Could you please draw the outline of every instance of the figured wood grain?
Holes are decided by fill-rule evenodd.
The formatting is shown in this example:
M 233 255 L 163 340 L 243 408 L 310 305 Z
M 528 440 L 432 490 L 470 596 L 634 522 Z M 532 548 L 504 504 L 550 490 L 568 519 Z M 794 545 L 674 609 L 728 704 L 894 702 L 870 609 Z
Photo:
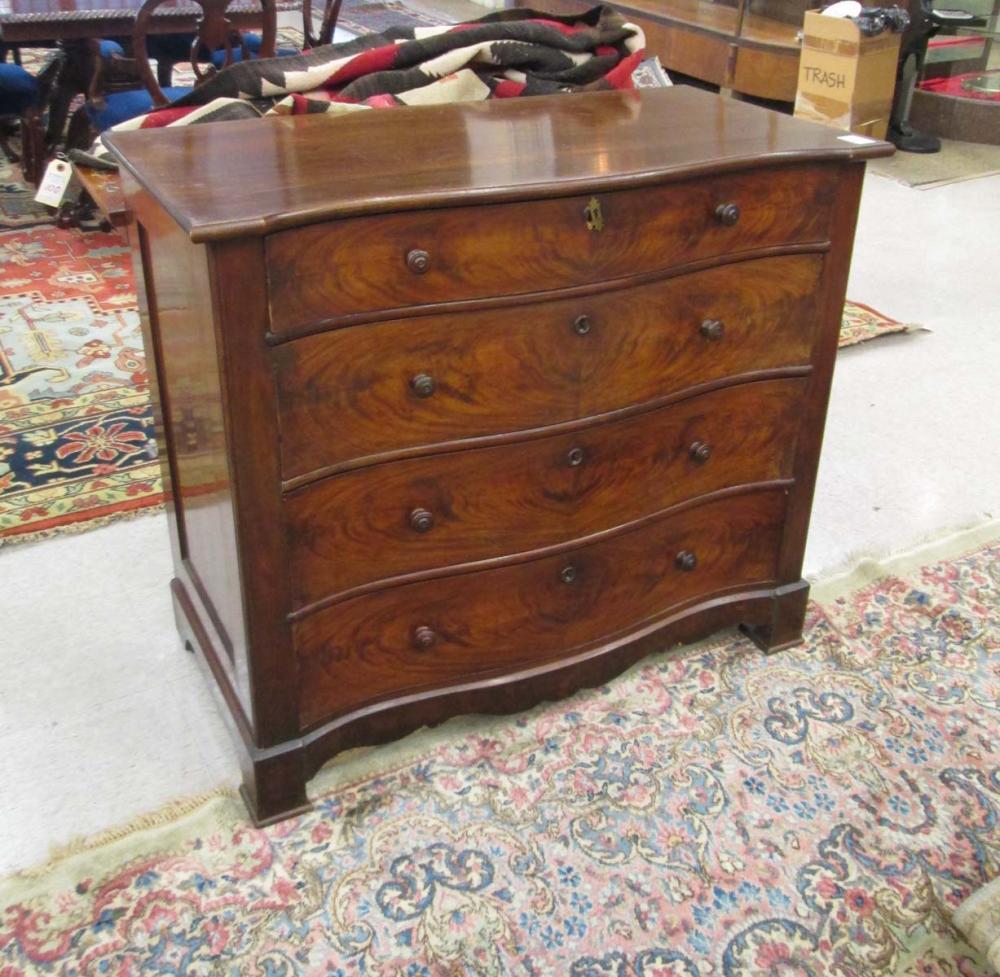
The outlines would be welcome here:
M 526 563 L 457 576 L 444 588 L 435 580 L 401 586 L 336 605 L 312 615 L 295 626 L 295 641 L 300 664 L 301 722 L 305 729 L 340 711 L 354 709 L 385 697 L 441 688 L 461 680 L 537 664 L 646 621 L 694 597 L 711 595 L 716 590 L 769 582 L 774 578 L 785 496 L 783 490 L 750 493 L 707 504 L 674 517 L 566 553 Z M 698 558 L 698 567 L 689 573 L 675 566 L 678 552 L 691 549 Z M 418 628 L 429 628 L 436 637 L 432 646 L 418 650 L 413 637 Z M 565 582 L 567 567 L 575 571 L 572 582 Z
M 818 165 L 792 168 L 777 181 L 768 171 L 754 171 L 637 190 L 612 192 L 525 203 L 447 209 L 362 218 L 278 233 L 267 238 L 272 331 L 275 335 L 353 314 L 561 288 L 667 268 L 674 264 L 776 245 L 826 242 L 834 190 Z M 739 206 L 739 219 L 729 227 L 717 218 L 715 209 L 728 203 Z M 603 216 L 603 229 L 589 230 L 586 215 L 595 200 Z M 406 258 L 416 252 L 428 255 L 424 271 L 410 269 Z
M 814 294 L 821 280 L 822 257 L 797 255 L 736 264 L 637 288 L 469 314 L 432 316 L 342 329 L 285 344 L 274 351 L 281 429 L 282 471 L 287 480 L 381 456 L 545 426 L 655 401 L 670 393 L 746 371 L 804 366 L 810 362 L 816 327 Z M 432 376 L 437 386 L 431 397 L 416 397 L 409 381 L 421 372 Z M 707 340 L 699 330 L 706 318 L 724 323 L 723 339 Z M 589 332 L 579 336 L 573 325 L 581 314 L 589 318 Z
M 371 121 L 298 119 L 120 135 L 127 159 L 122 179 L 148 289 L 148 316 L 170 490 L 174 493 L 175 604 L 181 636 L 205 655 L 240 733 L 245 797 L 258 823 L 301 809 L 306 778 L 329 754 L 472 710 L 508 711 L 606 679 L 643 652 L 739 623 L 764 650 L 787 646 L 801 631 L 809 584 L 799 579 L 864 159 L 887 151 L 882 143 L 853 147 L 832 132 L 707 96 L 674 93 L 577 96 L 368 115 Z M 824 240 L 801 245 L 777 235 L 765 250 L 675 255 L 649 272 L 610 280 L 582 271 L 580 253 L 565 248 L 563 276 L 581 275 L 581 284 L 553 292 L 549 280 L 517 293 L 499 261 L 489 298 L 431 303 L 418 294 L 388 322 L 380 311 L 308 324 L 317 334 L 274 337 L 263 234 L 328 222 L 325 233 L 375 215 L 428 213 L 430 227 L 446 212 L 516 204 L 535 214 L 539 205 L 709 179 L 755 168 L 767 173 L 767 197 L 794 206 L 824 200 Z M 405 272 L 425 280 L 434 270 L 437 242 L 412 244 Z M 713 448 L 694 472 L 676 446 L 707 432 Z M 797 197 L 792 179 L 804 169 L 818 172 L 817 195 Z M 574 472 L 567 478 L 550 452 L 558 447 Z M 421 533 L 421 545 L 404 546 L 405 532 Z M 472 265 L 458 286 L 481 281 Z M 302 266 L 287 271 L 311 288 Z
M 349 216 L 464 204 L 536 199 L 653 184 L 751 167 L 767 168 L 807 160 L 860 160 L 892 154 L 889 143 L 846 144 L 836 131 L 684 86 L 667 89 L 593 93 L 407 108 L 405 112 L 357 112 L 334 117 L 313 115 L 240 121 L 209 127 L 189 126 L 108 134 L 106 141 L 125 167 L 132 170 L 195 241 L 264 233 Z M 233 187 L 252 188 L 252 192 L 231 193 Z
M 802 399 L 808 380 L 803 378 L 743 384 L 716 391 L 666 408 L 548 438 L 389 463 L 334 476 L 292 494 L 286 503 L 295 608 L 380 579 L 541 549 L 610 530 L 652 515 L 681 501 L 731 486 L 790 477 Z M 694 446 L 709 456 L 700 461 Z

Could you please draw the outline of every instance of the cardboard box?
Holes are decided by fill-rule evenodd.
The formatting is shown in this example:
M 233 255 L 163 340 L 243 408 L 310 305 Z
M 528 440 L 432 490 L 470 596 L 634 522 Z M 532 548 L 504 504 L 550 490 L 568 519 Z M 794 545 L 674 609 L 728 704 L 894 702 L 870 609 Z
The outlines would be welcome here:
M 795 116 L 875 138 L 884 138 L 887 131 L 895 84 L 900 36 L 888 30 L 875 37 L 865 37 L 850 19 L 823 16 L 815 11 L 807 11 L 804 20 L 804 31 L 794 112 Z

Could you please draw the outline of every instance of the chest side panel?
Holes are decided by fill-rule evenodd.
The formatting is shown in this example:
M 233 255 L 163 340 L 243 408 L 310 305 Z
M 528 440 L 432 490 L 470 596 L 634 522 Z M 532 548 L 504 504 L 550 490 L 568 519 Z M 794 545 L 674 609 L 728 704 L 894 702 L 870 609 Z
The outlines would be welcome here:
M 220 352 L 215 327 L 207 248 L 190 242 L 186 235 L 126 177 L 125 190 L 138 217 L 130 232 L 141 286 L 139 290 L 145 344 L 154 376 L 152 387 L 159 453 L 166 494 L 176 575 L 174 587 L 200 621 L 219 668 L 247 721 L 251 713 L 247 641 L 237 555 L 236 504 L 228 456 L 223 383 L 219 368 Z

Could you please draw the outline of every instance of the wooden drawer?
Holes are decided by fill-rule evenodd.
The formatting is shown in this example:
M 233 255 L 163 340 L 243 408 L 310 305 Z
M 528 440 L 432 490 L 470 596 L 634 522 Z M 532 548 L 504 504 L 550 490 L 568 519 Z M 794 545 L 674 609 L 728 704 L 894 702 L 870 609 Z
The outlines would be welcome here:
M 448 578 L 418 582 L 361 596 L 313 614 L 293 627 L 298 664 L 301 728 L 310 728 L 330 716 L 388 699 L 539 665 L 633 633 L 682 605 L 723 592 L 733 592 L 774 582 L 786 493 L 772 490 L 744 494 L 705 504 L 620 535 L 542 559 Z M 685 571 L 678 561 L 682 554 L 693 553 L 697 566 Z
M 272 333 L 280 335 L 318 327 L 352 315 L 381 314 L 459 301 L 540 292 L 644 274 L 678 265 L 752 249 L 828 241 L 835 184 L 828 169 L 818 166 L 799 166 L 747 173 L 743 172 L 640 189 L 489 206 L 448 208 L 350 219 L 273 234 L 266 241 Z M 586 211 L 595 200 L 600 207 L 602 230 L 588 230 Z M 739 219 L 730 226 L 719 217 L 716 208 L 737 205 Z
M 559 435 L 523 442 L 393 462 L 334 476 L 289 495 L 287 509 L 294 606 L 300 608 L 327 597 L 391 577 L 525 553 L 603 533 L 650 516 L 680 502 L 731 486 L 791 478 L 798 419 L 808 380 L 801 378 L 754 382 L 726 388 L 661 409 Z
M 418 318 L 338 330 L 288 343 L 275 350 L 283 477 L 291 479 L 425 450 L 434 445 L 460 444 L 509 432 L 532 430 L 657 401 L 677 392 L 733 375 L 809 364 L 817 328 L 815 297 L 823 267 L 820 256 L 798 255 L 738 263 L 639 287 L 525 306 Z M 708 338 L 702 324 L 722 322 L 722 338 Z M 413 381 L 420 376 L 429 386 L 430 396 L 421 396 Z

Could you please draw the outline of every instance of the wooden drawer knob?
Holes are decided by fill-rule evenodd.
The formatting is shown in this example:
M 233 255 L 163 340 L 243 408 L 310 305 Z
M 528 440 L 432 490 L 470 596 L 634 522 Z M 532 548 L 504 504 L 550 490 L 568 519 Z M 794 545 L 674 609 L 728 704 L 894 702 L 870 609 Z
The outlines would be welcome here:
M 581 448 L 577 447 L 570 450 L 567 454 L 567 462 L 570 467 L 578 467 L 585 461 L 585 451 Z
M 676 555 L 675 563 L 678 569 L 688 572 L 692 571 L 697 567 L 698 561 L 696 556 L 691 550 L 682 550 Z
M 585 336 L 590 333 L 592 326 L 590 318 L 586 315 L 580 315 L 573 321 L 573 331 L 580 336 Z
M 430 268 L 430 255 L 426 250 L 418 249 L 411 249 L 406 256 L 406 264 L 410 271 L 415 274 L 423 274 Z
M 414 647 L 420 651 L 425 651 L 430 649 L 436 644 L 437 636 L 434 630 L 427 626 L 417 626 L 412 633 L 412 642 Z
M 430 397 L 436 391 L 436 383 L 432 376 L 425 373 L 421 373 L 416 375 L 411 379 L 410 384 L 412 390 L 417 397 L 424 398 Z
M 562 569 L 560 573 L 560 577 L 563 583 L 567 584 L 571 584 L 576 581 L 578 574 L 577 568 L 573 565 L 569 564 Z
M 699 328 L 700 334 L 706 339 L 712 341 L 719 341 L 724 337 L 725 329 L 722 321 L 714 319 L 706 319 L 701 324 Z
M 418 533 L 426 533 L 434 526 L 435 522 L 433 514 L 428 510 L 419 507 L 412 510 L 409 517 L 410 526 Z
M 737 223 L 740 217 L 740 209 L 738 205 L 734 203 L 729 202 L 725 203 L 720 203 L 715 210 L 715 218 L 722 224 L 726 226 L 732 226 Z
M 689 454 L 692 460 L 699 464 L 705 463 L 711 456 L 712 450 L 710 444 L 696 439 L 691 445 L 689 449 Z

